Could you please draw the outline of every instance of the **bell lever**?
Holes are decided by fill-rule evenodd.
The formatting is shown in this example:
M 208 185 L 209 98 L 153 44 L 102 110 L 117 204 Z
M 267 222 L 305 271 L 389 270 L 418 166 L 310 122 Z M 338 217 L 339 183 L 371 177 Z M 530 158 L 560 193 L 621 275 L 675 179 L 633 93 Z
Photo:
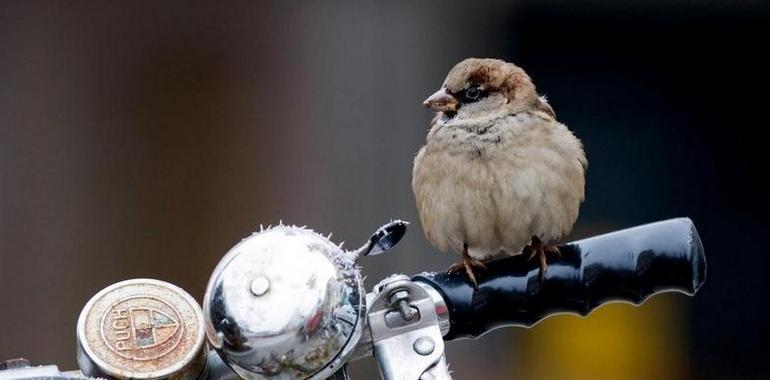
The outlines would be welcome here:
M 398 220 L 394 220 L 384 225 L 374 232 L 364 245 L 353 252 L 357 257 L 378 255 L 387 251 L 393 247 L 402 239 L 406 232 L 409 222 Z

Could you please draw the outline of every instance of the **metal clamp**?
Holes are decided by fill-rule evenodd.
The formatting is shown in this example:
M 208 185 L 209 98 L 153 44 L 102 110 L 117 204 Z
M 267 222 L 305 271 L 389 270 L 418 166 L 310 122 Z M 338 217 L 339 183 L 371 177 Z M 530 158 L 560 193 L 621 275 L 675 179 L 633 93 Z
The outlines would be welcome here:
M 410 280 L 406 275 L 395 275 L 384 280 L 375 287 L 376 294 L 368 311 L 368 323 L 372 338 L 375 356 L 383 378 L 387 380 L 451 380 L 444 356 L 444 343 L 433 299 L 426 289 Z

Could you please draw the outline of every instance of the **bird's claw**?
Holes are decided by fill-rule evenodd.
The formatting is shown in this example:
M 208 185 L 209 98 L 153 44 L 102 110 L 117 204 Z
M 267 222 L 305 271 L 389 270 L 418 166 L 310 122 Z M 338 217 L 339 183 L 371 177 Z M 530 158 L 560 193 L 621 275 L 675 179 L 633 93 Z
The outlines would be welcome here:
M 450 266 L 447 272 L 452 273 L 460 272 L 464 271 L 473 285 L 476 290 L 478 287 L 478 282 L 474 273 L 474 269 L 479 270 L 486 270 L 486 266 L 482 261 L 475 259 L 471 257 L 467 254 L 463 254 L 462 260 Z
M 561 253 L 557 246 L 544 244 L 539 238 L 533 236 L 531 244 L 525 247 L 525 253 L 529 253 L 529 261 L 536 257 L 539 259 L 539 280 L 541 284 L 544 281 L 548 266 L 547 261 L 547 253 L 555 254 L 559 258 L 561 258 Z

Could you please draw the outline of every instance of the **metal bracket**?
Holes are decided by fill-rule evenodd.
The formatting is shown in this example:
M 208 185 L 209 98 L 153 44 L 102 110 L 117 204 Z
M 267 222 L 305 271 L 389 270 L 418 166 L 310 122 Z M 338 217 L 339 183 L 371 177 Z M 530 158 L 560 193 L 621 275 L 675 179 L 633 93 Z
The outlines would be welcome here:
M 387 380 L 451 380 L 444 356 L 444 343 L 433 298 L 423 287 L 411 281 L 406 275 L 395 275 L 384 280 L 375 287 L 376 295 L 369 308 L 368 319 L 375 356 L 383 378 Z

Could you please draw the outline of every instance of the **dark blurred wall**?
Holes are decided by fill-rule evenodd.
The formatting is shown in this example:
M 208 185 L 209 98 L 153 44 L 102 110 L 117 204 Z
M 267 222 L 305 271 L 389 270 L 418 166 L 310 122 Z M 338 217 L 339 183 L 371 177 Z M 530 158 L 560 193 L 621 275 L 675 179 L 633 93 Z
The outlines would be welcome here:
M 527 68 L 541 91 L 549 96 L 558 116 L 584 140 L 590 162 L 586 202 L 575 232 L 576 237 L 674 216 L 690 215 L 699 227 L 709 258 L 709 281 L 693 301 L 671 295 L 637 308 L 620 305 L 588 318 L 560 317 L 530 330 L 498 330 L 477 341 L 452 343 L 448 355 L 457 379 L 560 378 L 612 378 L 613 374 L 636 371 L 625 378 L 708 379 L 770 376 L 764 355 L 770 331 L 762 319 L 768 308 L 759 295 L 770 287 L 760 241 L 767 230 L 763 139 L 768 60 L 765 56 L 770 8 L 760 2 L 502 2 L 230 2 L 226 4 L 0 1 L 0 359 L 22 355 L 40 364 L 54 363 L 74 369 L 74 324 L 81 307 L 98 289 L 125 278 L 152 277 L 176 283 L 200 300 L 210 272 L 223 253 L 260 224 L 284 222 L 308 225 L 354 247 L 389 217 L 417 221 L 410 189 L 411 160 L 423 140 L 430 115 L 419 102 L 439 86 L 448 68 L 466 56 L 502 57 Z M 415 222 L 405 242 L 393 253 L 364 261 L 369 288 L 385 274 L 443 268 L 457 258 L 431 249 Z M 606 373 L 565 359 L 563 367 L 549 363 L 550 353 L 602 366 L 609 356 L 614 364 Z M 375 370 L 371 362 L 353 366 L 358 378 L 371 378 Z
M 587 198 L 581 213 L 582 221 L 603 221 L 627 225 L 678 215 L 691 216 L 700 230 L 709 262 L 707 285 L 689 304 L 689 356 L 694 378 L 770 378 L 770 366 L 765 358 L 770 331 L 765 317 L 770 310 L 766 301 L 770 280 L 766 274 L 770 260 L 761 246 L 770 226 L 766 217 L 770 209 L 763 177 L 767 174 L 766 141 L 766 106 L 770 61 L 766 53 L 770 34 L 770 3 L 701 2 L 697 3 L 610 3 L 600 6 L 586 2 L 565 4 L 527 3 L 513 28 L 520 40 L 515 55 L 550 96 L 558 115 L 575 128 L 585 143 L 589 159 Z

